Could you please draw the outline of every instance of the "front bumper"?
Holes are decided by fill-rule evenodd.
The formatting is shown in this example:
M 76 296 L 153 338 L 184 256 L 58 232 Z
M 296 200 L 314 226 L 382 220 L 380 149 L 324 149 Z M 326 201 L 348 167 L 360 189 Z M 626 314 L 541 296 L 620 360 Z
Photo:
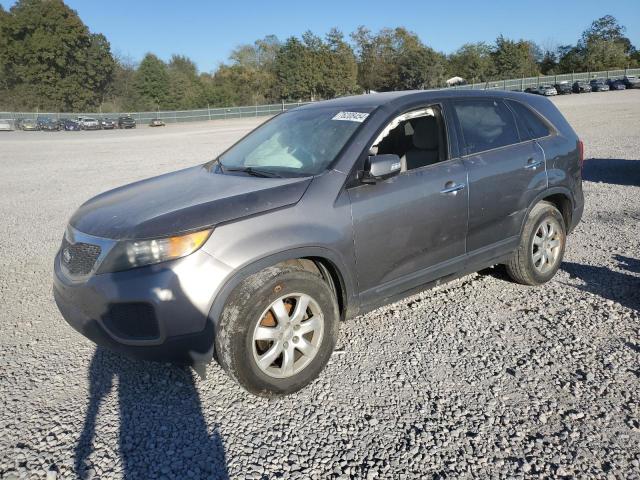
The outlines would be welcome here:
M 142 359 L 192 364 L 209 362 L 213 354 L 214 327 L 209 315 L 213 299 L 232 270 L 202 250 L 198 250 L 192 255 L 170 262 L 113 273 L 93 274 L 81 281 L 70 278 L 61 265 L 60 252 L 55 257 L 53 290 L 56 303 L 64 319 L 76 330 L 99 345 Z

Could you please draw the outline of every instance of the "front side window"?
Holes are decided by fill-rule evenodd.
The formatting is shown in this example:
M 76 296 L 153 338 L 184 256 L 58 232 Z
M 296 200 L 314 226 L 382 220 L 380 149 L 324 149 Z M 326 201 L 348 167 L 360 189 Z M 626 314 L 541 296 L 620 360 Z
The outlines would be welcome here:
M 393 119 L 379 135 L 370 148 L 370 154 L 396 154 L 400 159 L 402 172 L 428 166 L 446 160 L 448 156 L 448 150 L 446 142 L 446 135 L 443 115 L 438 105 L 434 105 L 405 113 Z
M 514 112 L 518 120 L 518 125 L 522 139 L 524 140 L 541 138 L 550 134 L 550 130 L 546 124 L 532 112 L 529 108 L 518 102 L 509 100 L 508 102 L 509 106 Z
M 517 143 L 520 141 L 512 112 L 501 101 L 495 100 L 476 99 L 456 102 L 453 105 L 461 127 L 467 154 L 471 154 L 493 149 Z
M 312 108 L 291 111 L 280 115 L 256 129 L 227 151 L 219 158 L 219 162 L 224 170 L 230 171 L 254 168 L 281 176 L 300 176 L 315 175 L 327 169 L 350 138 L 367 118 L 369 111 L 331 108 Z

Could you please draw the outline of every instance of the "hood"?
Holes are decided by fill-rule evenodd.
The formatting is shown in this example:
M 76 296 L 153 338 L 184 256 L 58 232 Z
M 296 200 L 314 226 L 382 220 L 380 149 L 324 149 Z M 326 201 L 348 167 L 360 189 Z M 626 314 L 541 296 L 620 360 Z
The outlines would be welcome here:
M 69 223 L 78 230 L 89 235 L 119 240 L 162 237 L 199 229 L 297 203 L 305 192 L 313 178 L 263 178 L 241 175 L 221 174 L 211 171 L 204 166 L 197 166 L 130 184 L 101 194 L 84 203 L 73 215 Z

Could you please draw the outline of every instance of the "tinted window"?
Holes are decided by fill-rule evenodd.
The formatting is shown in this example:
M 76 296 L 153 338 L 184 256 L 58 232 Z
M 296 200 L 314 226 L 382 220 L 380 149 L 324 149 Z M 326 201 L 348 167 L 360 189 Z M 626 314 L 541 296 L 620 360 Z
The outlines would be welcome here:
M 454 103 L 454 107 L 461 127 L 466 147 L 466 155 L 517 143 L 520 141 L 512 112 L 501 101 L 493 100 L 469 100 Z
M 546 124 L 528 108 L 519 102 L 512 101 L 508 101 L 509 105 L 514 111 L 518 119 L 518 126 L 523 139 L 540 138 L 549 135 L 550 131 Z

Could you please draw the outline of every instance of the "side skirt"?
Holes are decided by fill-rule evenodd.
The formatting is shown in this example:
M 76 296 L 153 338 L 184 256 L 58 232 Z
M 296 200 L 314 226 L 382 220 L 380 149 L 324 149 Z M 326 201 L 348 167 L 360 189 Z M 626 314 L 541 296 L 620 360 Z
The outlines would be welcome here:
M 494 265 L 506 262 L 517 247 L 519 241 L 519 237 L 512 237 L 498 243 L 455 258 L 429 268 L 387 283 L 369 290 L 361 294 L 361 301 L 359 314 L 363 314 L 385 305 L 395 302 L 420 292 L 443 284 Z

